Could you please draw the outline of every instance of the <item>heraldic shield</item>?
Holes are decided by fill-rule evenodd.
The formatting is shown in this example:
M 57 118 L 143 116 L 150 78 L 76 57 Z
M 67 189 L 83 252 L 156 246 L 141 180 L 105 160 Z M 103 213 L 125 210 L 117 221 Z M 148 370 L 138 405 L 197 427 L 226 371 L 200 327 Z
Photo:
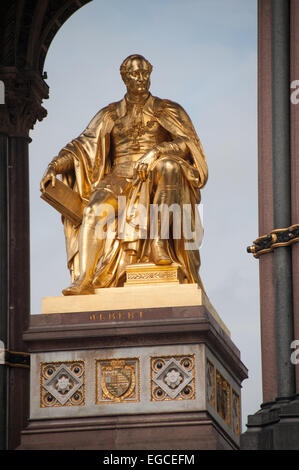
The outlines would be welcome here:
M 135 365 L 125 360 L 112 360 L 101 366 L 101 382 L 102 398 L 114 401 L 122 401 L 128 398 L 135 393 L 136 380 L 135 371 Z

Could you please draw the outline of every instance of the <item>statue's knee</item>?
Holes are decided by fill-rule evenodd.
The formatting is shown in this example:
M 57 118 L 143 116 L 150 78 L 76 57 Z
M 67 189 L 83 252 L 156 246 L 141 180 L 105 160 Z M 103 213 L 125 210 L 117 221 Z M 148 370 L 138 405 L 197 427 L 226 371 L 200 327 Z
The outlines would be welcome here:
M 109 220 L 114 217 L 115 211 L 113 205 L 107 196 L 107 192 L 98 192 L 89 202 L 85 208 L 83 214 L 84 222 L 90 225 L 99 224 L 103 223 L 104 224 Z
M 96 216 L 95 211 L 94 204 L 88 204 L 84 209 L 83 214 L 83 218 L 84 222 L 90 225 L 92 225 L 94 224 L 96 220 Z
M 100 204 L 97 209 L 97 218 L 98 222 L 100 222 L 107 223 L 105 222 L 114 218 L 116 214 L 115 215 L 115 210 L 112 204 L 108 202 L 106 202 L 101 204 Z
M 164 159 L 160 160 L 157 166 L 157 171 L 161 174 L 165 174 L 169 175 L 176 176 L 180 174 L 180 167 L 179 163 L 174 160 L 170 158 L 162 158 Z

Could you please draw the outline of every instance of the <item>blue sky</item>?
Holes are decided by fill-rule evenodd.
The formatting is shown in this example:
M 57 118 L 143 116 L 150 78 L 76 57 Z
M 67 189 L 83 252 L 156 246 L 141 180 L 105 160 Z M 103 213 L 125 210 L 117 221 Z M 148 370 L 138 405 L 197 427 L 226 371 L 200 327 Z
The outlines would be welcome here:
M 125 91 L 119 72 L 119 67 L 123 59 L 133 53 L 140 53 L 147 57 L 153 65 L 151 94 L 173 100 L 181 104 L 191 117 L 205 150 L 209 168 L 209 180 L 202 193 L 205 235 L 201 253 L 202 264 L 201 276 L 210 300 L 232 333 L 232 339 L 241 351 L 243 361 L 249 369 L 249 379 L 243 383 L 243 416 L 254 413 L 262 402 L 261 391 L 258 270 L 258 262 L 246 253 L 246 248 L 258 234 L 257 219 L 257 0 L 113 0 L 109 3 L 102 0 L 94 0 L 73 15 L 64 25 L 53 40 L 45 63 L 50 89 L 50 99 L 44 102 L 49 116 L 30 133 L 33 140 L 30 146 L 31 235 L 31 297 L 32 313 L 40 313 L 42 297 L 61 295 L 61 290 L 70 283 L 67 270 L 63 230 L 58 213 L 40 199 L 39 182 L 48 163 L 68 141 L 80 134 L 97 111 L 111 102 L 121 99 Z

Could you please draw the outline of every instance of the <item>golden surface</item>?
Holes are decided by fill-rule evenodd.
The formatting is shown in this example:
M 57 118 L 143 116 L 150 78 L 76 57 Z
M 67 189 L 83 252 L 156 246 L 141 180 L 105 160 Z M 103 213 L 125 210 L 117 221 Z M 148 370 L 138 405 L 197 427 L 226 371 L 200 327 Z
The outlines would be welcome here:
M 83 215 L 83 211 L 84 207 L 81 199 L 77 192 L 76 192 L 71 189 L 66 185 L 56 178 L 55 182 L 55 186 L 49 183 L 47 185 L 44 192 L 42 193 L 41 198 L 47 202 L 53 207 L 57 210 L 65 217 L 70 220 L 73 225 L 77 225 L 81 224 Z
M 46 297 L 42 299 L 42 313 L 46 314 L 82 312 L 90 312 L 91 316 L 94 312 L 103 312 L 107 311 L 115 313 L 115 319 L 120 311 L 137 309 L 154 308 L 189 306 L 205 306 L 217 323 L 221 326 L 228 336 L 230 336 L 230 331 L 222 320 L 204 292 L 199 287 L 197 284 L 181 284 L 171 283 L 167 284 L 158 284 L 134 286 L 127 286 L 124 288 L 108 288 L 98 289 L 95 295 L 79 295 L 75 297 L 60 296 L 58 297 Z M 133 320 L 141 320 L 143 315 L 129 316 Z
M 126 281 L 124 286 L 137 285 L 157 284 L 174 283 L 179 284 L 182 277 L 181 271 L 179 265 L 175 264 L 161 266 L 153 264 L 147 263 L 143 264 L 142 263 L 130 265 L 126 267 Z
M 147 222 L 141 222 L 138 218 L 138 205 L 149 211 L 150 204 L 171 206 L 176 203 L 182 210 L 187 204 L 191 209 L 190 216 L 191 230 L 194 234 L 197 209 L 200 200 L 200 190 L 206 183 L 208 172 L 203 148 L 189 117 L 180 105 L 171 101 L 152 96 L 149 91 L 152 65 L 142 56 L 134 55 L 127 58 L 121 66 L 121 74 L 127 90 L 125 97 L 120 101 L 109 105 L 99 111 L 82 134 L 65 146 L 49 165 L 41 181 L 41 189 L 43 193 L 49 180 L 55 185 L 56 174 L 62 174 L 62 181 L 78 194 L 85 208 L 81 225 L 75 225 L 65 216 L 64 221 L 68 265 L 73 283 L 63 291 L 63 295 L 82 295 L 94 293 L 97 288 L 123 286 L 127 266 L 138 263 L 153 263 L 157 265 L 167 265 L 174 263 L 179 265 L 186 283 L 197 283 L 203 288 L 199 275 L 200 260 L 199 251 L 185 246 L 185 242 L 194 242 L 194 235 L 190 239 L 162 237 L 162 222 L 158 219 L 158 234 L 150 239 Z M 118 196 L 126 196 L 126 204 L 122 213 L 125 219 L 122 237 L 118 236 L 118 218 L 121 214 L 118 202 Z M 111 207 L 116 217 L 111 219 Z M 140 236 L 140 231 L 147 234 L 144 238 Z

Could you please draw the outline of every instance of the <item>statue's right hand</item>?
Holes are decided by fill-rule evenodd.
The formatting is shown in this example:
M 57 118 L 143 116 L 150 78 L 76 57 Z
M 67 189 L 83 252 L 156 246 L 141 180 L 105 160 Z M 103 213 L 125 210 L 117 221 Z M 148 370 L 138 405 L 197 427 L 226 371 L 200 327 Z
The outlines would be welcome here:
M 40 183 L 40 189 L 43 193 L 45 190 L 46 185 L 50 180 L 52 183 L 52 187 L 55 187 L 56 173 L 56 172 L 53 166 L 49 165 L 47 169 L 44 174 Z

